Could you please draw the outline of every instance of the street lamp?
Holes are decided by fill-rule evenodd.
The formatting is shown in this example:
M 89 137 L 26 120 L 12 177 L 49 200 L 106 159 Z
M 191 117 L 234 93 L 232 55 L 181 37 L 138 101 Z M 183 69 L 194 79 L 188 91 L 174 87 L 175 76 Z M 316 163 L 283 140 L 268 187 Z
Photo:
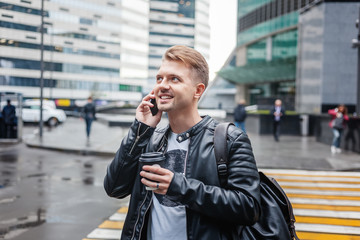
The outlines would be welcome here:
M 41 50 L 40 57 L 40 114 L 39 131 L 39 135 L 42 140 L 43 132 L 43 93 L 44 81 L 43 77 L 44 67 L 44 62 L 43 58 L 44 50 L 44 0 L 41 0 L 41 25 L 40 29 L 41 35 L 40 52 Z
M 356 111 L 357 115 L 360 115 L 360 28 L 359 24 L 360 16 L 360 6 L 359 9 L 359 15 L 357 20 L 356 21 L 356 28 L 358 29 L 357 38 L 352 40 L 352 46 L 353 48 L 357 48 L 358 52 L 357 67 L 357 96 Z

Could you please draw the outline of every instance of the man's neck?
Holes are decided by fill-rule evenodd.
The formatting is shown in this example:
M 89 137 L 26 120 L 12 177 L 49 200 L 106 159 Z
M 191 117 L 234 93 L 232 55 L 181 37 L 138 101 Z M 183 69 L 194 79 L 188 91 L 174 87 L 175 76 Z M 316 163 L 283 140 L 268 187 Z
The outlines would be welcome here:
M 202 120 L 196 108 L 196 111 L 195 111 L 190 114 L 182 114 L 172 113 L 168 113 L 170 127 L 173 132 L 178 134 L 186 131 L 195 125 Z

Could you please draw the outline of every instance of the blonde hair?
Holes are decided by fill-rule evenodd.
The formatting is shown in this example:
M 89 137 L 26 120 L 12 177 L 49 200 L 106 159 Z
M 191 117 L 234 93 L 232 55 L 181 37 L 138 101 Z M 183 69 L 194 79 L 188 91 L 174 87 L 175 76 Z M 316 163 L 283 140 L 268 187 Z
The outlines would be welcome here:
M 195 77 L 200 80 L 200 82 L 204 84 L 206 89 L 208 84 L 209 76 L 209 70 L 208 65 L 205 59 L 199 52 L 192 48 L 180 45 L 176 45 L 171 47 L 165 52 L 165 53 L 162 60 L 175 61 L 180 61 L 184 63 L 187 67 L 191 67 L 192 71 L 195 75 L 194 77 Z

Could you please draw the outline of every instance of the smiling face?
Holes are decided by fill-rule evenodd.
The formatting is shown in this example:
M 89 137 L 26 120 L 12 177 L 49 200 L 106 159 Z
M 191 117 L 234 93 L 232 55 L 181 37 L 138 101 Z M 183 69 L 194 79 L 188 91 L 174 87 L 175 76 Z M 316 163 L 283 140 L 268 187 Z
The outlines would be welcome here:
M 205 88 L 204 84 L 200 83 L 195 78 L 191 68 L 187 67 L 185 64 L 180 61 L 172 61 L 164 60 L 158 72 L 156 79 L 156 84 L 154 88 L 154 92 L 159 110 L 167 112 L 171 112 L 176 110 L 176 113 L 191 113 L 192 110 L 197 109 L 197 102 L 203 92 Z

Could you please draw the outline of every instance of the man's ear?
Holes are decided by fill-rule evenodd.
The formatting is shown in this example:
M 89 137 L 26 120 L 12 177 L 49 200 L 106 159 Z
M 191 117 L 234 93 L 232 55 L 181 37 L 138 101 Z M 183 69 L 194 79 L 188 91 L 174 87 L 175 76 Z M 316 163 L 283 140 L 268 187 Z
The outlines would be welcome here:
M 195 98 L 198 100 L 199 100 L 205 90 L 205 85 L 202 83 L 198 83 L 196 86 L 196 91 L 194 97 Z

